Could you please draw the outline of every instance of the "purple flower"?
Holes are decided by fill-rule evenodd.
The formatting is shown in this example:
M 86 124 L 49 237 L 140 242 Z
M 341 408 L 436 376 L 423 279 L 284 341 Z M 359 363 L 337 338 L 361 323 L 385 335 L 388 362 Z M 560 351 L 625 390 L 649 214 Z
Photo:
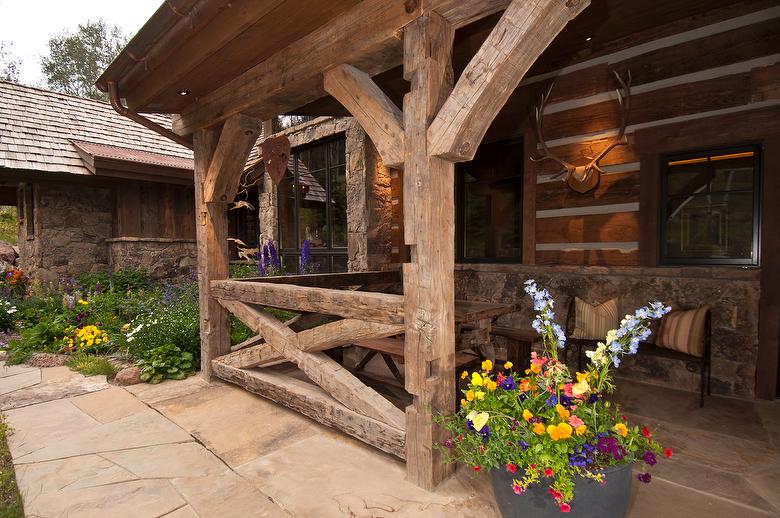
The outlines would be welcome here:
M 598 437 L 597 447 L 600 452 L 611 456 L 615 460 L 621 460 L 625 457 L 626 453 L 625 449 L 618 444 L 617 440 L 613 437 L 603 435 Z
M 520 447 L 522 451 L 526 451 L 530 446 L 531 445 L 527 442 L 523 440 L 519 440 L 517 443 L 519 447 Z
M 453 447 L 453 441 L 451 438 L 443 441 L 442 440 L 442 445 L 447 448 L 449 449 Z
M 281 262 L 280 258 L 277 253 L 276 249 L 272 240 L 269 240 L 268 247 L 271 264 L 276 270 L 281 270 Z
M 522 403 L 522 402 L 526 400 L 528 396 L 526 392 L 522 392 L 517 395 L 517 397 L 518 401 Z
M 500 387 L 504 390 L 509 391 L 509 390 L 513 390 L 517 387 L 516 386 L 515 382 L 512 376 L 508 376 L 500 383 Z
M 263 245 L 262 255 L 263 253 L 263 266 L 266 272 L 270 269 L 271 265 L 271 261 L 270 256 L 268 243 L 267 243 Z
M 553 394 L 546 400 L 545 404 L 549 407 L 555 407 L 556 404 L 558 404 L 558 397 L 554 394 Z
M 520 424 L 518 420 L 513 418 L 510 424 L 510 430 L 514 431 L 518 428 Z
M 644 453 L 643 458 L 644 462 L 650 466 L 654 466 L 657 462 L 656 457 L 654 453 L 650 451 L 648 451 Z
M 478 433 L 483 437 L 483 440 L 487 440 L 490 436 L 491 432 L 489 427 L 486 423 Z
M 587 401 L 587 404 L 591 404 L 591 405 L 595 404 L 598 400 L 599 398 L 598 394 L 594 394 L 596 393 L 590 395 Z
M 652 478 L 650 473 L 641 473 L 637 475 L 637 479 L 642 482 L 646 484 L 651 482 L 651 478 Z
M 299 273 L 302 274 L 313 273 L 316 265 L 312 263 L 311 250 L 311 244 L 309 240 L 305 239 L 302 244 L 300 261 L 299 264 Z
M 264 277 L 268 274 L 264 262 L 264 253 L 267 249 L 267 247 L 263 246 L 264 252 L 258 252 L 256 256 L 257 258 L 257 262 L 258 272 L 260 276 Z

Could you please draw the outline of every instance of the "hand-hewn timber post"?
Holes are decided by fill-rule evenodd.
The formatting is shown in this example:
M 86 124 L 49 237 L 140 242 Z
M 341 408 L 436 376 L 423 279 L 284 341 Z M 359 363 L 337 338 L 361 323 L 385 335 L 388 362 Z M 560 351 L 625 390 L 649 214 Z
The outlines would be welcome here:
M 196 224 L 198 251 L 198 274 L 201 342 L 201 369 L 205 380 L 211 381 L 211 360 L 230 352 L 228 312 L 209 294 L 210 281 L 228 279 L 228 249 L 227 202 L 219 202 L 205 203 L 204 198 L 204 182 L 218 143 L 220 132 L 216 130 L 199 130 L 194 136 Z
M 436 13 L 429 13 L 407 26 L 404 31 L 404 77 L 411 82 L 411 89 L 404 99 L 405 154 L 404 169 L 404 215 L 405 241 L 411 248 L 411 262 L 404 265 L 406 388 L 413 397 L 413 403 L 407 408 L 406 445 L 408 479 L 430 490 L 452 472 L 452 467 L 444 464 L 431 446 L 442 438 L 432 419 L 435 414 L 451 414 L 454 410 L 454 355 L 455 351 L 454 318 L 454 164 L 431 156 L 428 149 L 427 136 L 428 127 L 451 90 L 453 82 L 451 59 L 454 30 L 448 22 Z

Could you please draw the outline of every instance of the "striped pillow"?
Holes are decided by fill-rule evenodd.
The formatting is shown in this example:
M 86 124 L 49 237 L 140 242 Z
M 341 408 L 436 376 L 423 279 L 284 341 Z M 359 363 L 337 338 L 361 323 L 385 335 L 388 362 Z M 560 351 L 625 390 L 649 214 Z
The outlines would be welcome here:
M 618 320 L 617 299 L 610 300 L 601 304 L 592 304 L 575 297 L 575 325 L 571 338 L 589 340 L 604 340 L 608 331 L 618 328 Z
M 704 357 L 704 346 L 706 317 L 710 307 L 705 305 L 691 310 L 678 310 L 670 312 L 663 318 L 656 345 L 698 357 Z

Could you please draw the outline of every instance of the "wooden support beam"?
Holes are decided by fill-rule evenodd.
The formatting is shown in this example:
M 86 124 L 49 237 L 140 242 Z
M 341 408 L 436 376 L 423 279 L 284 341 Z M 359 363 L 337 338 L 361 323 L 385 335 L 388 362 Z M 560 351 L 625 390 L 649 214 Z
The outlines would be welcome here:
M 227 203 L 205 203 L 203 195 L 204 185 L 207 179 L 207 173 L 217 146 L 219 132 L 215 130 L 200 130 L 194 136 L 194 152 L 195 166 L 194 175 L 196 214 L 196 232 L 198 247 L 198 272 L 201 346 L 201 368 L 205 381 L 211 381 L 211 360 L 230 352 L 229 325 L 228 314 L 215 298 L 211 297 L 209 293 L 210 281 L 228 278 L 228 244 Z
M 404 427 L 405 421 L 403 412 L 378 393 L 364 384 L 342 366 L 321 352 L 311 353 L 303 351 L 299 346 L 297 334 L 267 312 L 236 301 L 220 300 L 221 304 L 250 328 L 263 336 L 267 343 L 285 358 L 293 362 L 315 383 L 324 389 L 335 399 L 352 410 L 361 414 L 400 428 Z
M 236 280 L 244 282 L 257 282 L 277 284 L 291 284 L 295 285 L 325 288 L 343 288 L 355 286 L 364 286 L 368 285 L 401 283 L 401 274 L 400 270 L 383 271 L 347 272 L 296 275 L 292 276 L 260 277 L 249 277 Z
M 178 117 L 174 116 L 172 130 L 181 135 L 193 134 L 197 129 L 216 124 L 237 113 L 244 113 L 263 119 L 298 108 L 325 96 L 321 75 L 327 70 L 344 63 L 350 63 L 372 76 L 401 65 L 400 52 L 402 45 L 398 35 L 405 26 L 423 14 L 440 9 L 456 28 L 498 11 L 506 1 L 486 0 L 464 2 L 460 0 L 428 0 L 407 11 L 407 2 L 382 0 L 363 0 L 334 20 L 293 43 L 210 93 L 200 98 Z
M 403 333 L 405 329 L 404 324 L 383 324 L 354 319 L 345 319 L 315 327 L 298 333 L 298 343 L 301 350 L 309 352 L 320 351 L 351 344 L 361 340 L 387 337 Z
M 340 65 L 324 73 L 324 89 L 344 106 L 357 121 L 373 142 L 386 167 L 399 168 L 404 164 L 404 142 L 403 115 L 401 111 L 374 82 L 369 75 L 350 65 Z
M 380 421 L 359 414 L 339 403 L 318 387 L 283 374 L 270 371 L 251 371 L 239 369 L 221 362 L 221 360 L 213 360 L 213 370 L 215 375 L 250 391 L 289 408 L 327 426 L 336 428 L 368 444 L 397 457 L 403 459 L 405 454 L 404 446 L 405 436 L 403 429 L 391 426 Z
M 411 82 L 411 90 L 404 98 L 404 119 L 406 134 L 406 153 L 404 169 L 404 224 L 405 240 L 411 247 L 411 263 L 404 264 L 406 389 L 413 396 L 413 403 L 407 409 L 407 473 L 410 480 L 427 489 L 431 489 L 454 471 L 453 466 L 445 464 L 433 445 L 444 438 L 442 431 L 433 425 L 433 415 L 450 414 L 454 411 L 455 347 L 454 320 L 454 164 L 430 155 L 426 135 L 430 123 L 452 89 L 453 77 L 451 58 L 455 28 L 438 14 L 432 13 L 419 18 L 404 29 L 404 77 Z
M 211 284 L 211 296 L 224 300 L 231 300 L 296 311 L 315 312 L 388 324 L 403 324 L 403 296 L 390 294 L 297 286 L 289 284 L 278 284 L 254 282 L 244 282 L 233 280 L 225 280 Z
M 206 176 L 203 195 L 206 203 L 217 202 L 229 203 L 234 199 L 247 158 L 252 148 L 260 135 L 262 123 L 258 120 L 241 114 L 236 114 L 225 121 L 220 137 Z
M 454 89 L 429 128 L 428 135 L 431 154 L 454 162 L 471 161 L 488 128 L 528 70 L 566 24 L 589 5 L 589 0 L 513 0 L 487 39 L 465 69 Z
M 282 362 L 287 360 L 281 354 L 267 343 L 261 343 L 259 344 L 250 346 L 219 357 L 218 360 L 224 364 L 237 368 L 251 368 L 261 366 L 265 366 Z

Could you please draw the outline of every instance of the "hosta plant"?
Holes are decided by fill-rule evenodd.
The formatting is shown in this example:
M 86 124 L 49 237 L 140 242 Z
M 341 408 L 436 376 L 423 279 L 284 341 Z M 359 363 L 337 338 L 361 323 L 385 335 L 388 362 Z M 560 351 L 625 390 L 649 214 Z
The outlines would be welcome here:
M 588 353 L 589 362 L 584 371 L 572 373 L 558 358 L 558 351 L 565 346 L 566 338 L 560 326 L 554 322 L 554 302 L 547 289 L 540 289 L 533 280 L 528 280 L 524 288 L 533 301 L 536 317 L 532 324 L 541 337 L 544 352 L 531 354 L 530 365 L 514 366 L 510 362 L 496 367 L 489 360 L 482 363 L 481 370 L 460 375 L 468 381 L 459 410 L 453 417 L 441 417 L 437 420 L 452 436 L 439 445 L 447 461 L 465 463 L 475 471 L 496 469 L 505 470 L 512 474 L 512 488 L 518 496 L 534 484 L 542 484 L 561 511 L 570 512 L 576 482 L 585 478 L 608 484 L 603 469 L 636 462 L 653 467 L 660 455 L 671 456 L 672 452 L 657 442 L 648 428 L 630 424 L 608 397 L 614 391 L 613 369 L 619 366 L 622 356 L 636 353 L 641 342 L 650 336 L 649 322 L 662 316 L 671 309 L 656 301 L 624 317 L 619 328 L 611 331 L 595 350 Z M 651 474 L 644 472 L 637 475 L 641 482 L 650 482 Z
M 195 373 L 195 369 L 192 353 L 183 351 L 178 347 L 172 344 L 166 344 L 161 346 L 150 349 L 138 363 L 141 370 L 141 381 L 147 382 L 151 384 L 159 383 L 165 379 L 181 380 Z

